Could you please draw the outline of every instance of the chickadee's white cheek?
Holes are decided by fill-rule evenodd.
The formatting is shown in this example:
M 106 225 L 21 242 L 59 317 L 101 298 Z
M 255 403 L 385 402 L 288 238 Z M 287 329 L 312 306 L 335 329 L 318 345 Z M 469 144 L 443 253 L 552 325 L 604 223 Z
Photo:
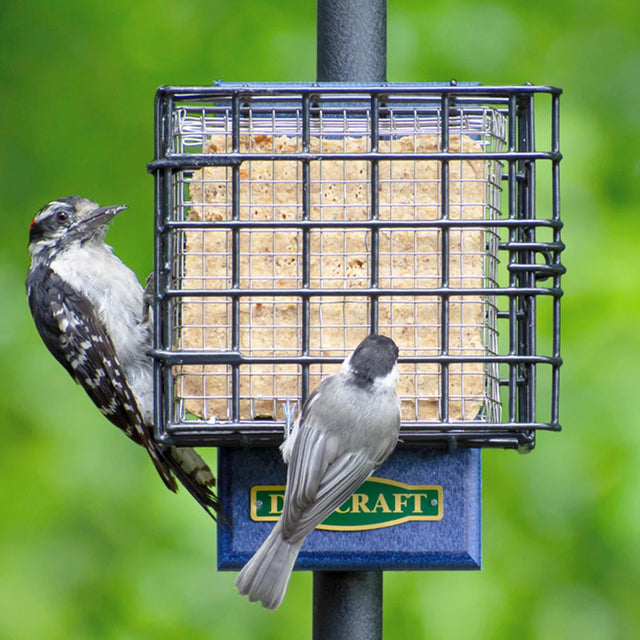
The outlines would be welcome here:
M 382 387 L 388 388 L 391 387 L 395 387 L 398 379 L 399 374 L 398 369 L 396 364 L 393 368 L 386 376 L 377 380 L 376 384 Z
M 352 354 L 350 354 L 343 362 L 341 366 L 341 372 L 346 375 L 350 375 L 352 374 L 352 370 L 351 365 Z

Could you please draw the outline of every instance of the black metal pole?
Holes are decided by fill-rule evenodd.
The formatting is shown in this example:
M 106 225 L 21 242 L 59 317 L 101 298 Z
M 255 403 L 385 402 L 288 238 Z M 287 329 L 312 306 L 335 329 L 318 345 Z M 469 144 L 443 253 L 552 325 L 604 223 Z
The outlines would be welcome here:
M 318 0 L 317 25 L 317 81 L 322 82 L 386 82 L 387 0 Z M 382 640 L 382 629 L 383 571 L 315 571 L 313 581 L 313 640 Z
M 313 640 L 373 640 L 382 638 L 382 571 L 327 571 L 325 572 L 314 572 L 313 587 Z
M 317 81 L 322 82 L 386 82 L 387 0 L 317 0 Z

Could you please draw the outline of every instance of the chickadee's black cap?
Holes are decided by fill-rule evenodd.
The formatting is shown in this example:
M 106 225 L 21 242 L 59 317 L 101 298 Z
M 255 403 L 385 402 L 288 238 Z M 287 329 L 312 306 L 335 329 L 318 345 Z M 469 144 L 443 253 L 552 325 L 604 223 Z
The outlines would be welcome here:
M 350 365 L 356 377 L 364 383 L 370 383 L 379 378 L 383 378 L 391 372 L 396 363 L 398 356 L 398 348 L 393 340 L 385 336 L 377 334 L 372 334 L 361 342 L 355 350 L 350 361 Z

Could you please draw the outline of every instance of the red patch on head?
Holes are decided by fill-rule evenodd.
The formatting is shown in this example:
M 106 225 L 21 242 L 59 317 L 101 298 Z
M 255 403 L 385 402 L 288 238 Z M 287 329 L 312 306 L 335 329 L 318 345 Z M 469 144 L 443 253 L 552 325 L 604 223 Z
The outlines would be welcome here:
M 31 222 L 29 226 L 29 229 L 31 229 L 35 223 L 36 222 L 36 218 L 34 218 Z

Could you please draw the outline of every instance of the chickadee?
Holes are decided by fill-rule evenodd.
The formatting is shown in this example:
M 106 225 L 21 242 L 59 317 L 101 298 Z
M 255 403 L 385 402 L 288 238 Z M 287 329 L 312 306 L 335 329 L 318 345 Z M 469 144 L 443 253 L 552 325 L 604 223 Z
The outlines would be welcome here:
M 291 434 L 281 446 L 282 457 L 288 466 L 287 481 L 282 515 L 265 541 L 237 577 L 235 584 L 240 594 L 248 596 L 250 601 L 262 601 L 264 607 L 273 610 L 280 605 L 284 597 L 296 558 L 306 536 L 347 500 L 393 451 L 398 439 L 400 423 L 400 408 L 396 392 L 398 347 L 389 337 L 373 334 L 363 340 L 351 355 L 345 359 L 338 373 L 328 376 L 310 395 Z

